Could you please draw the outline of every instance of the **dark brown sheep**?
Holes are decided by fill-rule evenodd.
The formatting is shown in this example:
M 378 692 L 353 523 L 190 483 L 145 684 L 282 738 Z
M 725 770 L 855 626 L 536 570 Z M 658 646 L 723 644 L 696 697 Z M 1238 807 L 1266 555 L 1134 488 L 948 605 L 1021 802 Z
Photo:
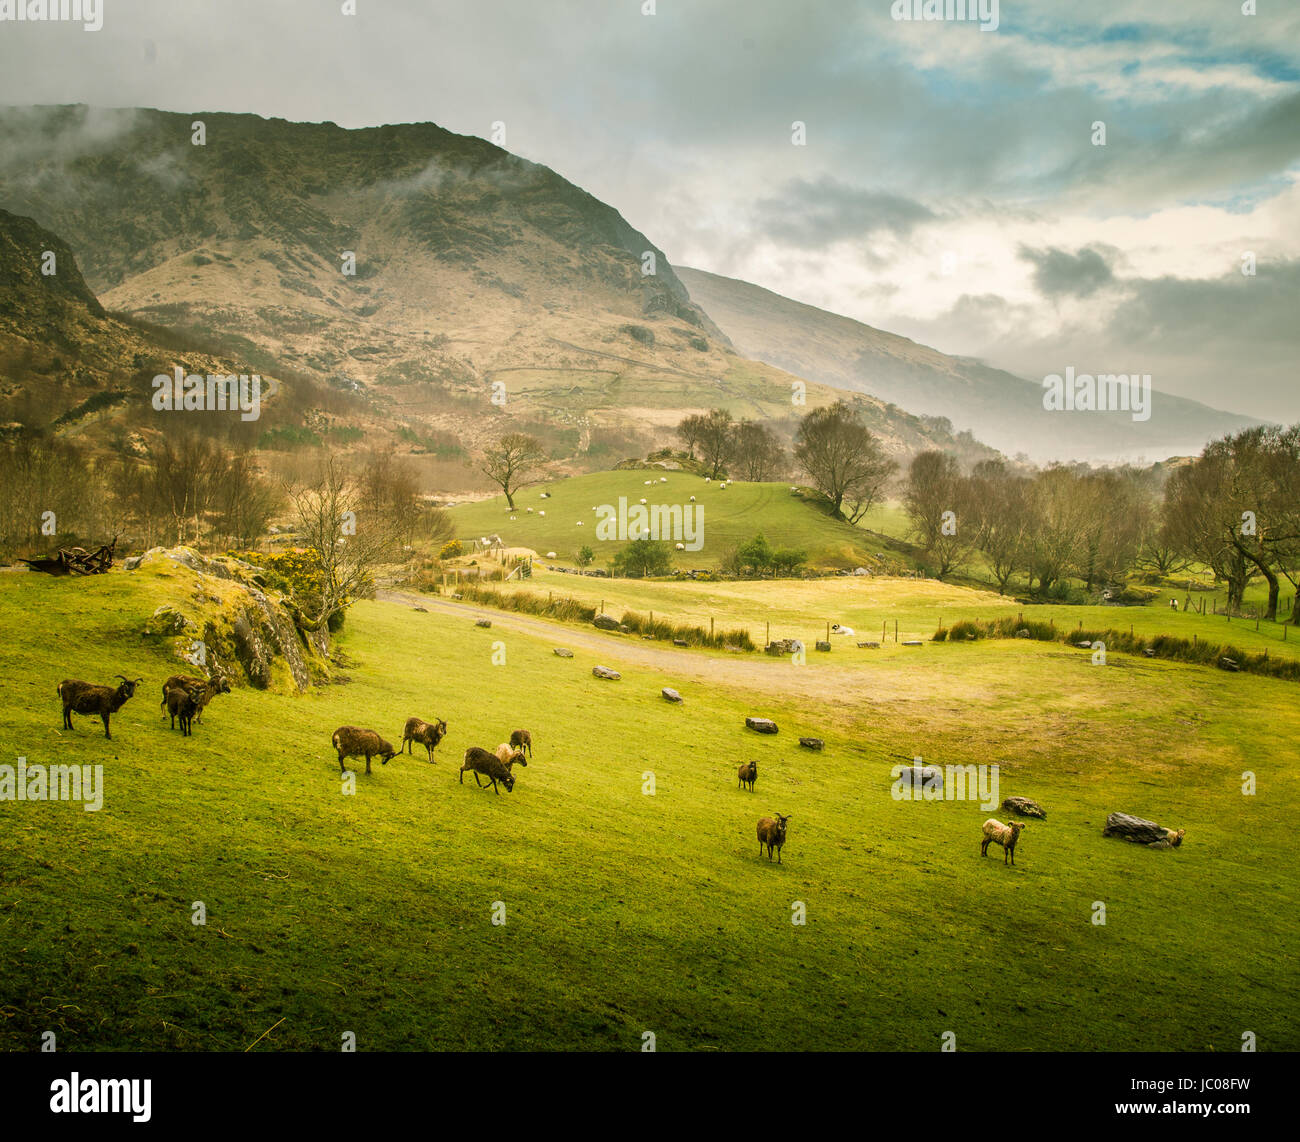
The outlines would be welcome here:
M 531 759 L 532 753 L 532 739 L 529 730 L 517 729 L 511 733 L 509 744 L 516 749 L 521 749 L 525 750 Z
M 134 696 L 135 686 L 144 679 L 130 680 L 119 674 L 121 682 L 116 688 L 72 679 L 64 680 L 55 688 L 63 704 L 63 728 L 73 730 L 71 713 L 101 716 L 104 725 L 106 738 L 111 739 L 110 724 L 110 715 L 118 711 L 126 701 Z
M 474 772 L 476 784 L 482 787 L 480 774 L 489 778 L 494 791 L 499 795 L 498 782 L 505 785 L 507 792 L 512 792 L 515 780 L 510 770 L 495 754 L 481 748 L 472 746 L 467 749 L 458 780 L 463 784 L 463 774 L 467 771 Z
M 738 779 L 740 787 L 746 787 L 753 793 L 754 786 L 758 773 L 758 768 L 756 760 L 742 765 L 738 768 Z
M 171 728 L 175 728 L 176 720 L 180 719 L 182 736 L 191 736 L 193 719 L 200 712 L 199 695 L 204 691 L 184 686 L 176 686 L 165 690 L 164 706 L 171 718 Z
M 766 846 L 769 862 L 775 849 L 777 853 L 778 864 L 781 862 L 781 850 L 786 838 L 787 825 L 791 815 L 774 814 L 774 817 L 765 817 L 758 822 L 757 829 L 757 835 L 760 846 L 760 856 Z
M 341 772 L 345 772 L 344 759 L 350 756 L 366 756 L 366 774 L 371 774 L 371 758 L 377 756 L 385 766 L 389 760 L 396 755 L 396 750 L 374 731 L 351 726 L 343 726 L 336 730 L 332 737 L 332 743 L 338 752 L 339 761 Z
M 192 676 L 172 675 L 163 683 L 162 709 L 166 711 L 168 706 L 167 691 L 179 687 L 183 687 L 195 692 L 197 701 L 196 721 L 202 722 L 202 714 L 205 707 L 217 694 L 230 693 L 231 687 L 225 678 L 218 676 L 210 680 Z
M 413 753 L 412 742 L 418 742 L 426 746 L 429 762 L 434 763 L 433 750 L 445 736 L 447 731 L 447 723 L 442 720 L 428 722 L 413 716 L 406 720 L 403 736 L 403 748 L 409 753 Z

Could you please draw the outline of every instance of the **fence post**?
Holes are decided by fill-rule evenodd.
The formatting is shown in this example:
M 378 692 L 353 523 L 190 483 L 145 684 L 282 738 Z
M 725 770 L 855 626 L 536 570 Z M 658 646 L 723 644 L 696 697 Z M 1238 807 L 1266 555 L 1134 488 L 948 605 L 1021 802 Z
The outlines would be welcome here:
M 898 643 L 898 622 L 899 621 L 895 620 L 895 642 Z
M 770 621 L 765 624 L 765 640 L 764 647 L 770 645 Z
M 714 635 L 714 618 L 711 614 L 710 619 L 710 637 L 712 638 Z
M 887 639 L 887 620 L 882 623 L 882 640 L 881 638 L 882 645 Z

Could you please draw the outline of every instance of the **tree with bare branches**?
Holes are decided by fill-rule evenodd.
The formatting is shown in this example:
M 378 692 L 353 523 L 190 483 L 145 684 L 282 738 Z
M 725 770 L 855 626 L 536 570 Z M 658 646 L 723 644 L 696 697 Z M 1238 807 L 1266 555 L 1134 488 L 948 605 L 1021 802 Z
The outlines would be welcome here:
M 547 457 L 540 442 L 532 436 L 521 433 L 512 433 L 504 436 L 495 444 L 486 448 L 481 470 L 501 487 L 511 510 L 515 507 L 513 494 L 522 488 L 538 482 L 542 477 Z

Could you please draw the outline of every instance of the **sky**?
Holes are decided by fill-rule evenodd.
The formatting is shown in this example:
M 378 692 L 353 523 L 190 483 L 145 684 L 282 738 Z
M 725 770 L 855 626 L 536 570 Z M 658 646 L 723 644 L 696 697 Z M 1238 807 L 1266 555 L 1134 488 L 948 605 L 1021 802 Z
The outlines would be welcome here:
M 58 104 L 240 112 L 353 127 L 422 120 L 487 139 L 502 128 L 505 148 L 549 167 L 615 207 L 676 263 L 720 273 L 1033 379 L 1065 371 L 1151 374 L 1154 388 L 1271 421 L 1300 419 L 1300 4 L 1294 0 L 1002 0 L 985 20 L 894 19 L 901 4 L 884 0 L 352 0 L 102 0 L 102 27 L 3 20 L 16 0 L 0 0 L 0 105 Z

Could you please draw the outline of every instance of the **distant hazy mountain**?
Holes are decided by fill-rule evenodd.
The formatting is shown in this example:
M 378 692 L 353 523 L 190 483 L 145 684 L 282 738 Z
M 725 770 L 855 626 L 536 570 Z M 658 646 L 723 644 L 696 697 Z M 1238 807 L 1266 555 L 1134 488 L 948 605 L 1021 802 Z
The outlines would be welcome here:
M 367 410 L 361 444 L 412 448 L 434 428 L 470 447 L 514 426 L 540 431 L 556 456 L 595 455 L 594 437 L 628 432 L 662 440 L 684 412 L 722 404 L 736 415 L 790 423 L 793 378 L 772 365 L 744 359 L 691 297 L 660 250 L 608 206 L 549 170 L 477 138 L 458 136 L 429 123 L 346 131 L 332 124 L 296 124 L 249 115 L 92 110 L 76 106 L 0 109 L 0 206 L 31 217 L 67 242 L 104 307 L 214 346 L 234 360 L 237 370 L 300 376 L 360 396 Z M 955 442 L 943 429 L 873 398 L 861 399 L 863 414 L 896 453 Z M 816 407 L 840 395 L 810 379 L 807 404 Z
M 676 274 L 740 352 L 793 373 L 841 389 L 868 393 L 918 414 L 948 417 L 956 429 L 969 429 L 976 437 L 1011 456 L 1022 452 L 1037 461 L 1080 459 L 1156 459 L 1197 452 L 1212 438 L 1258 423 L 1249 418 L 1223 412 L 1189 400 L 1154 391 L 1149 420 L 1136 422 L 1127 411 L 1047 411 L 1043 385 L 969 359 L 949 356 L 900 336 L 789 299 L 749 283 L 679 266 Z

